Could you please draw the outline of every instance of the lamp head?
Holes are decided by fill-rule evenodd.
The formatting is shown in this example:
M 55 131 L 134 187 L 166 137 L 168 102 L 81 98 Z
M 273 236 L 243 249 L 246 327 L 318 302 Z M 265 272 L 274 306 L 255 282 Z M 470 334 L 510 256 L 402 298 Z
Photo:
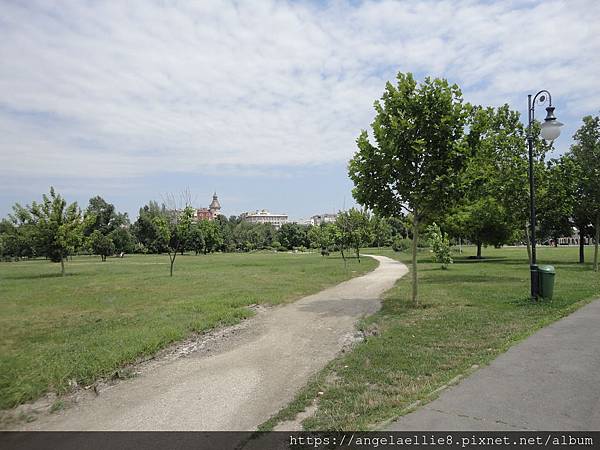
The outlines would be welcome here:
M 564 124 L 558 121 L 554 114 L 555 107 L 551 106 L 546 107 L 547 115 L 544 122 L 541 126 L 541 134 L 542 138 L 549 142 L 554 141 L 560 134 L 560 129 Z

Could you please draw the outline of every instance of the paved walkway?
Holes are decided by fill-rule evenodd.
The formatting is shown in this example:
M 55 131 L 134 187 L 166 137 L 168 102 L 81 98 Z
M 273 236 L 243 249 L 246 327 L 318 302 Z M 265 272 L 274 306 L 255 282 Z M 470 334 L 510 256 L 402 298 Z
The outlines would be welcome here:
M 25 429 L 40 430 L 253 430 L 292 400 L 299 389 L 306 384 L 310 376 L 322 368 L 352 339 L 357 319 L 378 310 L 380 306 L 379 297 L 408 271 L 406 266 L 389 258 L 374 256 L 380 263 L 374 271 L 250 319 L 250 324 L 232 340 L 228 340 L 210 356 L 197 354 L 166 363 L 151 372 L 121 383 L 101 393 L 98 397 L 25 425 Z
M 455 386 L 443 392 L 438 399 L 403 417 L 388 427 L 389 430 L 438 430 L 459 431 L 482 430 L 600 430 L 600 300 L 596 300 L 567 317 L 541 330 L 496 359 L 488 366 L 478 371 Z

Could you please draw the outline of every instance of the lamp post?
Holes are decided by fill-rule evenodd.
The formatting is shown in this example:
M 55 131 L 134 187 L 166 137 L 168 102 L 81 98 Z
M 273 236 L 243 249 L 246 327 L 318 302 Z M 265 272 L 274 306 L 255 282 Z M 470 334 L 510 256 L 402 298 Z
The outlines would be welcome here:
M 534 118 L 534 112 L 536 100 L 541 104 L 548 101 L 547 114 L 543 124 L 541 126 L 541 137 L 547 141 L 554 141 L 560 134 L 560 127 L 564 125 L 556 119 L 550 93 L 546 90 L 542 90 L 533 96 L 528 94 L 528 113 L 529 119 L 527 133 L 529 165 L 530 201 L 531 253 L 530 275 L 531 279 L 531 299 L 537 300 L 539 292 L 538 268 L 536 258 L 536 236 L 535 238 L 536 226 L 535 191 L 535 181 L 533 169 L 533 141 L 532 126 Z

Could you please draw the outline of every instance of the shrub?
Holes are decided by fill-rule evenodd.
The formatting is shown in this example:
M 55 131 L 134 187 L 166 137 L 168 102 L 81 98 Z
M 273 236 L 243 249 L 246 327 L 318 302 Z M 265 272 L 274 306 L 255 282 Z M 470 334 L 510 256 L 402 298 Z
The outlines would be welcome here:
M 447 234 L 443 233 L 440 228 L 435 222 L 431 226 L 427 227 L 427 231 L 429 239 L 428 240 L 431 246 L 431 251 L 433 254 L 433 260 L 442 264 L 442 269 L 447 269 L 448 265 L 453 263 L 451 255 L 451 250 L 449 240 Z
M 396 236 L 392 244 L 392 249 L 397 252 L 399 252 L 408 251 L 411 247 L 412 243 L 410 239 L 406 238 L 403 238 L 399 236 Z

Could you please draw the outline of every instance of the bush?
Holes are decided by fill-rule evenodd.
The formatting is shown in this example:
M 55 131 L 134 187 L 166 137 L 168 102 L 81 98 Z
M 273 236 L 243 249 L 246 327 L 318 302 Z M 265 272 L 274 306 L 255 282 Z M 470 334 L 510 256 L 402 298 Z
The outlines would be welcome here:
M 407 251 L 411 248 L 412 242 L 410 239 L 406 238 L 401 238 L 400 236 L 396 236 L 392 244 L 392 249 L 397 252 L 400 252 Z
M 431 245 L 431 251 L 433 254 L 433 258 L 435 262 L 441 263 L 443 269 L 447 269 L 448 265 L 453 263 L 451 255 L 451 250 L 449 240 L 447 234 L 443 233 L 440 228 L 435 222 L 431 226 L 427 227 L 427 232 L 429 236 L 429 242 Z
M 143 243 L 139 242 L 135 244 L 133 248 L 133 253 L 142 254 L 146 254 L 148 253 L 148 249 L 147 248 Z

